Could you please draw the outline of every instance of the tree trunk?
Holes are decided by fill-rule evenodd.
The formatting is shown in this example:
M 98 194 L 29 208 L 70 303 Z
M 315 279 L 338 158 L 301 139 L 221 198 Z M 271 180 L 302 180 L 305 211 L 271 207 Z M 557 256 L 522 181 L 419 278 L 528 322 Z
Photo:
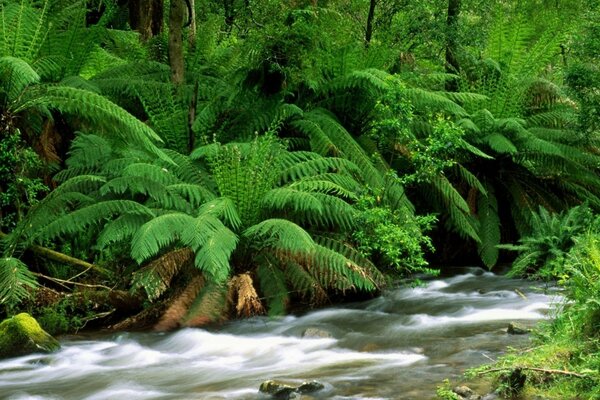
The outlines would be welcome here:
M 371 40 L 373 31 L 373 26 L 375 9 L 376 5 L 376 0 L 370 0 L 369 8 L 366 25 L 365 34 L 365 46 L 367 49 L 370 45 Z
M 189 35 L 188 37 L 190 48 L 195 48 L 196 36 L 197 27 L 196 24 L 195 1 L 196 0 L 189 0 L 188 4 L 189 8 Z
M 169 31 L 168 46 L 169 60 L 171 71 L 171 80 L 176 85 L 181 85 L 184 81 L 184 65 L 183 42 L 183 28 L 186 11 L 186 5 L 185 0 L 171 0 L 169 19 Z
M 143 41 L 145 41 L 161 33 L 163 24 L 163 9 L 164 7 L 163 0 L 129 0 L 129 21 L 131 28 L 139 32 Z
M 460 69 L 457 57 L 458 43 L 458 21 L 460 12 L 461 0 L 448 0 L 446 41 L 445 64 L 445 69 L 448 74 L 458 74 Z M 446 81 L 446 90 L 454 92 L 458 90 L 458 81 L 455 77 Z
M 27 249 L 42 257 L 65 264 L 66 264 L 82 268 L 83 269 L 90 269 L 104 275 L 108 275 L 108 271 L 96 265 L 87 262 L 59 252 L 53 250 L 48 248 L 36 245 L 31 245 Z M 0 231 L 0 239 L 9 236 L 5 233 Z

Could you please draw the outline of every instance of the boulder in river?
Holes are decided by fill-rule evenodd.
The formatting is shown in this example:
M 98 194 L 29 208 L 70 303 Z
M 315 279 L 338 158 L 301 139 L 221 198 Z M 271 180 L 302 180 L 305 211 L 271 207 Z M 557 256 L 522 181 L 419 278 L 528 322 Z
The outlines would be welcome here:
M 35 319 L 26 313 L 21 313 L 3 321 L 0 325 L 0 359 L 15 357 L 37 352 L 48 353 L 61 349 L 58 341 L 45 331 L 41 327 Z
M 526 334 L 530 333 L 531 330 L 520 324 L 515 322 L 510 322 L 507 329 L 507 333 L 515 335 Z
M 314 327 L 310 327 L 306 329 L 305 329 L 302 335 L 303 338 L 333 338 L 333 336 L 329 331 L 322 329 Z
M 272 380 L 266 380 L 260 386 L 259 391 L 263 393 L 270 394 L 273 398 L 285 400 L 297 398 L 297 394 L 306 394 L 318 391 L 324 388 L 324 385 L 316 381 L 303 382 L 300 386 L 296 386 L 283 382 Z

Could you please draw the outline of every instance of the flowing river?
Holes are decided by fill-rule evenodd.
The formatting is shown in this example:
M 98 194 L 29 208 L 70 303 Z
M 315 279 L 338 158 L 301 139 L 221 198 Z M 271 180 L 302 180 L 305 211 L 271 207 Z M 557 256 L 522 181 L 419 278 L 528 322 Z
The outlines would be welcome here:
M 451 277 L 432 280 L 417 288 L 403 287 L 387 291 L 380 297 L 365 302 L 341 305 L 298 316 L 289 316 L 279 319 L 257 318 L 233 322 L 215 330 L 185 329 L 171 333 L 125 333 L 62 338 L 62 351 L 49 355 L 31 355 L 0 362 L 0 399 L 76 399 L 95 400 L 118 399 L 268 399 L 257 390 L 263 380 L 278 379 L 300 384 L 303 380 L 318 380 L 326 387 L 310 397 L 322 399 L 432 399 L 436 388 L 444 378 L 457 378 L 466 369 L 495 359 L 508 346 L 527 345 L 528 335 L 507 335 L 507 323 L 515 320 L 531 327 L 538 320 L 546 318 L 557 295 L 544 293 L 531 287 L 531 283 L 507 278 L 471 267 Z

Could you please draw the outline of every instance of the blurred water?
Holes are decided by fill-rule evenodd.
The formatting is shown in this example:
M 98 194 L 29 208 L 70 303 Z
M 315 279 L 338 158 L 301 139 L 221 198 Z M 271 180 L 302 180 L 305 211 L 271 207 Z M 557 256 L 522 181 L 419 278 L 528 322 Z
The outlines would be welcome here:
M 151 333 L 140 334 L 96 335 L 93 340 L 82 338 L 62 340 L 63 350 L 51 355 L 35 355 L 0 361 L 0 399 L 78 399 L 93 400 L 116 399 L 266 399 L 256 391 L 261 382 L 268 379 L 280 379 L 299 383 L 304 380 L 315 379 L 325 384 L 325 389 L 313 397 L 331 399 L 427 399 L 433 397 L 436 385 L 446 378 L 456 377 L 469 367 L 485 363 L 499 355 L 505 348 L 526 343 L 528 337 L 507 335 L 504 329 L 509 321 L 520 321 L 529 326 L 546 317 L 556 296 L 532 289 L 529 282 L 509 279 L 473 268 L 452 277 L 430 281 L 423 287 L 393 289 L 370 301 L 325 309 L 300 316 L 289 316 L 279 319 L 257 318 L 230 323 L 216 331 L 186 329 L 167 334 Z M 326 331 L 331 337 L 302 337 L 308 327 Z

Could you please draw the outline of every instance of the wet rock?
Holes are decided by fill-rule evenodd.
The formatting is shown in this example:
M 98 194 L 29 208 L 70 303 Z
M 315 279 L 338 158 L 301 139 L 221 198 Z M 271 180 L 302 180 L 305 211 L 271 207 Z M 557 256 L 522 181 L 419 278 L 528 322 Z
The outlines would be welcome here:
M 303 332 L 302 337 L 307 338 L 333 338 L 333 335 L 329 332 L 325 330 L 319 328 L 313 327 L 309 327 Z
M 304 394 L 312 393 L 323 389 L 324 385 L 317 381 L 310 381 L 308 382 L 304 382 L 297 388 L 297 392 Z
M 483 396 L 481 400 L 496 400 L 500 399 L 499 395 L 495 393 L 490 393 L 484 396 Z
M 291 385 L 281 382 L 272 380 L 267 380 L 260 384 L 259 391 L 263 393 L 269 394 L 277 399 L 288 399 L 295 398 L 295 393 L 297 388 Z
M 259 391 L 270 395 L 274 398 L 283 400 L 296 399 L 306 399 L 307 397 L 299 395 L 303 395 L 316 392 L 323 389 L 324 385 L 316 381 L 303 382 L 300 386 L 294 386 L 287 383 L 273 380 L 267 380 L 262 383 L 259 388 Z
M 49 353 L 61 349 L 58 341 L 42 329 L 36 320 L 27 313 L 21 313 L 0 323 L 0 359 L 20 356 L 32 353 Z
M 474 394 L 473 390 L 468 387 L 469 386 L 458 386 L 453 389 L 453 392 L 460 396 L 464 397 L 462 398 L 467 398 Z
M 521 324 L 514 322 L 512 322 L 508 324 L 508 326 L 507 333 L 515 335 L 528 334 L 531 330 L 527 328 Z

